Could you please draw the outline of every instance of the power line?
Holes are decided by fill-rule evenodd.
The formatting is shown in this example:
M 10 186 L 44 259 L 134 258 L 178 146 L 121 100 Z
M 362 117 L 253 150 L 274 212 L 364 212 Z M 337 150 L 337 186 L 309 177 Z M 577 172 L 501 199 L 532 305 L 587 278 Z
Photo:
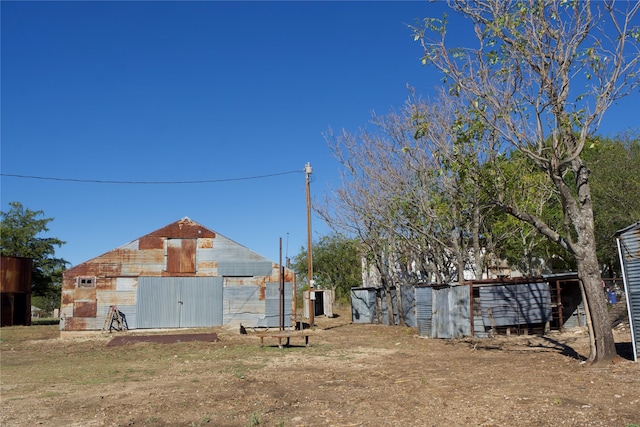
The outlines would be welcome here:
M 253 176 L 233 178 L 227 178 L 207 180 L 173 181 L 130 181 L 108 180 L 77 179 L 71 178 L 48 177 L 25 175 L 0 173 L 0 176 L 11 177 L 26 179 L 46 180 L 55 181 L 88 183 L 111 184 L 150 185 L 183 184 L 197 184 L 214 183 L 261 179 L 277 176 L 296 173 L 304 173 L 304 170 L 295 170 L 293 171 L 279 172 L 277 173 Z

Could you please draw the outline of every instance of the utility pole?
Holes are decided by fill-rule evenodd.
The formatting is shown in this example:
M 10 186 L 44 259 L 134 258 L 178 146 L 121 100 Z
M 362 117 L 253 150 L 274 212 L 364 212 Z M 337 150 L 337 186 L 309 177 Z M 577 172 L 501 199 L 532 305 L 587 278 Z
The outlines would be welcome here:
M 282 264 L 282 238 L 280 238 L 279 270 L 279 330 L 282 331 L 284 330 L 284 319 L 285 309 L 284 274 L 284 268 Z
M 306 187 L 306 195 L 307 217 L 307 244 L 308 272 L 309 296 L 309 323 L 312 328 L 314 324 L 314 306 L 315 296 L 313 290 L 314 283 L 313 279 L 312 247 L 311 217 L 310 179 L 310 175 L 312 174 L 312 168 L 309 162 L 305 165 Z

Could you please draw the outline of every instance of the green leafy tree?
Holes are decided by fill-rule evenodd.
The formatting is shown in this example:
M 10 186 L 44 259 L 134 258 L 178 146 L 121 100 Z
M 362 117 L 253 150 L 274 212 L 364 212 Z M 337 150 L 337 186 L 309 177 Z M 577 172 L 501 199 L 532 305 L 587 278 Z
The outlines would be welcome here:
M 360 286 L 362 282 L 361 260 L 358 242 L 339 234 L 333 233 L 322 237 L 313 244 L 313 277 L 316 282 L 315 287 L 322 289 L 331 289 L 335 291 L 336 302 L 349 304 L 350 288 Z M 300 276 L 306 278 L 300 281 L 307 286 L 306 279 L 308 272 L 307 253 L 306 248 L 301 248 L 300 252 L 293 258 L 292 269 Z
M 43 237 L 42 234 L 48 231 L 47 225 L 54 218 L 39 218 L 45 212 L 26 209 L 18 202 L 10 202 L 8 212 L 0 212 L 1 217 L 0 230 L 0 251 L 2 256 L 9 256 L 31 258 L 33 262 L 32 282 L 32 294 L 35 301 L 40 301 L 46 311 L 50 311 L 54 308 L 59 306 L 62 274 L 66 268 L 67 262 L 63 259 L 55 257 L 55 248 L 66 243 L 60 239 L 49 237 Z
M 447 20 L 429 18 L 415 28 L 415 40 L 421 42 L 424 54 L 422 63 L 431 65 L 441 72 L 452 96 L 458 98 L 471 108 L 469 123 L 479 123 L 486 129 L 478 141 L 478 156 L 481 161 L 491 163 L 495 170 L 493 200 L 502 210 L 533 227 L 540 233 L 572 255 L 575 261 L 587 304 L 590 339 L 590 362 L 609 362 L 617 355 L 605 299 L 602 294 L 600 266 L 597 257 L 593 202 L 589 168 L 582 156 L 589 141 L 597 131 L 603 116 L 614 102 L 637 88 L 640 83 L 640 28 L 633 23 L 640 7 L 638 2 L 543 1 L 531 0 L 512 2 L 501 0 L 471 1 L 452 0 L 447 3 L 468 20 L 475 32 L 475 46 L 450 46 L 447 37 Z M 562 209 L 561 226 L 557 227 L 516 198 L 509 198 L 508 188 L 500 173 L 500 158 L 516 150 L 520 151 L 548 176 L 551 190 L 556 192 Z
M 613 236 L 615 232 L 639 220 L 640 216 L 640 162 L 640 136 L 632 133 L 612 138 L 595 138 L 584 151 L 583 157 L 592 172 L 590 177 L 594 209 L 594 219 L 599 261 L 604 275 L 610 277 L 620 276 L 620 269 L 616 243 Z

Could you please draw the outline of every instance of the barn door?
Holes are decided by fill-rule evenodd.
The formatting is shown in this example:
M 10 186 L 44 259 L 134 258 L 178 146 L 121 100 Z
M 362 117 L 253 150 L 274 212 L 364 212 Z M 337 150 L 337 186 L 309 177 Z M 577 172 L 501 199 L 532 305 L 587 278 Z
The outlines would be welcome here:
M 212 277 L 140 277 L 138 282 L 137 301 L 137 328 L 172 328 L 218 326 L 222 324 L 222 278 Z

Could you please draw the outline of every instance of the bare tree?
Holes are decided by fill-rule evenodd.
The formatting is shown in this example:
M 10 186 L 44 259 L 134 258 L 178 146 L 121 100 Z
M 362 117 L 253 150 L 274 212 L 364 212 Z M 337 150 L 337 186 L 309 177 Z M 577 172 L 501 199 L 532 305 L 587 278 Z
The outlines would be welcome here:
M 540 233 L 573 254 L 589 308 L 591 345 L 590 362 L 605 362 L 614 358 L 616 351 L 604 296 L 596 253 L 593 212 L 588 169 L 580 156 L 589 137 L 595 133 L 605 113 L 614 101 L 626 95 L 639 85 L 638 73 L 640 30 L 630 24 L 640 8 L 640 2 L 622 2 L 623 11 L 613 2 L 523 0 L 518 2 L 499 0 L 467 1 L 449 1 L 450 6 L 470 20 L 477 36 L 478 46 L 452 49 L 446 43 L 446 20 L 428 19 L 415 29 L 415 38 L 421 42 L 424 50 L 423 62 L 434 66 L 442 72 L 450 84 L 451 94 L 464 100 L 472 111 L 467 121 L 485 127 L 482 144 L 478 145 L 480 157 L 495 166 L 494 201 L 507 213 L 532 225 Z M 547 174 L 561 202 L 564 216 L 561 226 L 555 227 L 501 190 L 500 159 L 515 149 L 519 150 Z
M 382 117 L 374 115 L 372 120 L 373 130 L 361 130 L 357 135 L 344 132 L 339 134 L 329 133 L 326 138 L 336 157 L 343 167 L 342 185 L 329 196 L 319 214 L 335 229 L 357 235 L 368 249 L 368 261 L 377 271 L 388 296 L 393 288 L 400 304 L 401 286 L 406 283 L 427 282 L 447 283 L 465 281 L 464 273 L 475 270 L 478 278 L 482 273 L 489 229 L 486 225 L 478 187 L 474 185 L 471 178 L 479 164 L 475 158 L 450 142 L 457 137 L 452 125 L 457 118 L 455 106 L 446 96 L 440 103 L 430 104 L 413 99 L 401 112 L 394 112 Z M 429 126 L 425 126 L 424 120 L 415 120 L 419 114 L 429 118 Z M 442 165 L 455 163 L 462 165 L 454 170 Z

